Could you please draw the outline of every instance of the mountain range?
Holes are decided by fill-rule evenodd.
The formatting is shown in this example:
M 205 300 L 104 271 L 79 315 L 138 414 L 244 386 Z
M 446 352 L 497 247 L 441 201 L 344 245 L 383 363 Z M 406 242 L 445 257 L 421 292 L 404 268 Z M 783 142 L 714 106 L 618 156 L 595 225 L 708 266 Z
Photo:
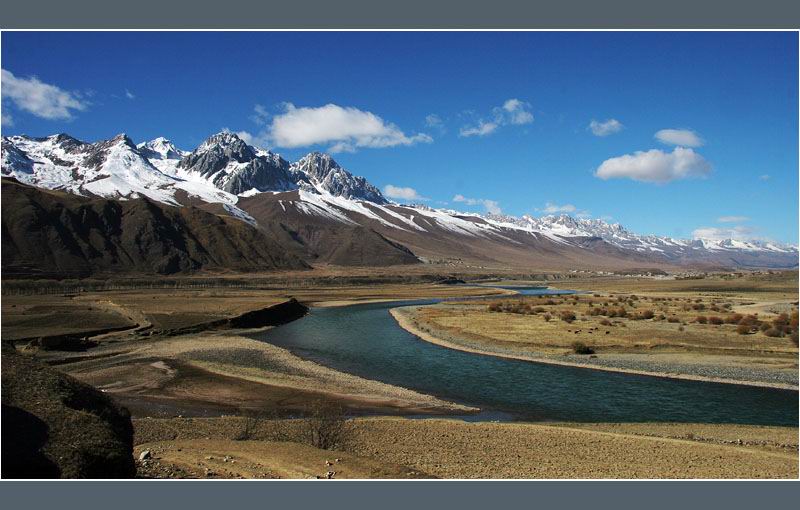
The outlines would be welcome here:
M 633 233 L 618 224 L 563 215 L 538 217 L 479 214 L 392 202 L 364 178 L 356 176 L 340 166 L 330 155 L 313 152 L 292 163 L 276 153 L 251 146 L 233 133 L 223 132 L 211 136 L 190 153 L 179 149 L 165 137 L 137 144 L 124 134 L 91 144 L 62 133 L 44 138 L 14 136 L 2 138 L 3 214 L 3 270 L 15 267 L 20 272 L 42 273 L 61 264 L 65 271 L 124 271 L 168 273 L 207 269 L 251 270 L 306 267 L 319 264 L 375 266 L 434 262 L 468 266 L 501 266 L 541 270 L 663 268 L 795 268 L 798 264 L 798 247 L 760 241 L 683 239 Z M 34 238 L 50 255 L 43 257 L 24 235 L 46 225 Z M 92 231 L 74 217 L 94 209 Z M 144 237 L 126 237 L 128 230 L 148 231 Z M 242 252 L 242 261 L 234 262 L 236 251 Z M 142 251 L 136 244 L 144 242 L 149 247 Z

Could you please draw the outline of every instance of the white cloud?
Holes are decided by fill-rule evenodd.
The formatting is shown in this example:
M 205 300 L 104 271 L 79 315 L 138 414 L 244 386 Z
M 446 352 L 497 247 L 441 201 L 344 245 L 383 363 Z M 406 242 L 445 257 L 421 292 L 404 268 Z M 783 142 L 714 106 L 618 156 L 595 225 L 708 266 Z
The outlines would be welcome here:
M 759 176 L 759 179 L 763 181 L 766 181 L 770 179 L 770 175 L 766 174 L 764 174 Z
M 685 129 L 663 129 L 655 133 L 654 137 L 661 142 L 665 144 L 687 147 L 701 147 L 705 142 L 693 131 Z
M 2 123 L 1 121 L 2 126 L 8 127 L 12 127 L 14 124 L 13 119 L 11 115 L 5 112 L 2 112 Z
M 422 133 L 407 135 L 395 125 L 387 122 L 373 113 L 352 107 L 343 107 L 333 104 L 329 104 L 319 107 L 296 107 L 290 103 L 284 103 L 284 112 L 272 117 L 264 132 L 251 138 L 279 147 L 292 148 L 323 144 L 333 144 L 327 149 L 331 152 L 353 151 L 359 148 L 380 148 L 421 143 L 429 143 L 433 141 L 429 135 Z M 256 106 L 256 115 L 263 117 L 264 110 Z
M 490 122 L 480 120 L 477 126 L 463 126 L 460 130 L 459 134 L 463 137 L 476 136 L 485 136 L 494 132 L 499 126 L 498 123 Z
M 410 201 L 426 201 L 430 199 L 420 196 L 415 189 L 408 187 L 402 187 L 389 184 L 383 188 L 383 193 L 390 198 L 399 199 Z
M 531 105 L 518 99 L 509 99 L 503 104 L 502 108 L 507 114 L 507 121 L 512 124 L 517 125 L 527 124 L 533 122 L 534 118 L 532 113 L 528 110 Z
M 718 222 L 725 223 L 738 223 L 747 221 L 751 218 L 744 216 L 722 216 L 717 219 Z
M 246 131 L 239 131 L 235 133 L 242 141 L 244 141 L 246 144 L 261 147 L 262 145 L 259 140 L 250 133 Z M 223 131 L 231 131 L 227 129 L 223 129 Z
M 559 205 L 549 202 L 548 201 L 542 211 L 548 214 L 563 213 L 571 213 L 576 211 L 577 209 L 574 205 L 570 204 Z
M 638 151 L 634 153 L 608 159 L 601 164 L 595 172 L 595 176 L 605 180 L 615 178 L 627 178 L 644 182 L 665 183 L 679 179 L 707 176 L 711 171 L 711 165 L 701 155 L 696 153 L 690 148 L 676 147 L 670 154 L 657 149 L 646 151 Z
M 260 104 L 256 104 L 254 107 L 254 114 L 250 118 L 253 122 L 259 125 L 265 125 L 270 116 L 269 112 L 267 110 L 264 106 Z
M 128 99 L 132 100 L 136 98 L 136 96 L 131 92 L 127 89 L 125 91 L 125 95 Z
M 471 124 L 465 125 L 461 127 L 459 133 L 461 137 L 480 136 L 486 136 L 496 131 L 500 126 L 509 125 L 524 125 L 534 122 L 534 117 L 530 110 L 530 104 L 515 98 L 505 100 L 502 106 L 493 108 L 491 119 L 481 118 Z
M 472 206 L 479 205 L 484 207 L 489 214 L 501 214 L 502 211 L 497 201 L 488 199 L 472 198 L 467 198 L 460 194 L 456 194 L 453 198 L 452 201 Z
M 443 122 L 441 118 L 436 114 L 428 114 L 425 119 L 425 123 L 426 127 L 437 128 L 443 128 Z
M 692 234 L 693 238 L 698 239 L 702 239 L 723 240 L 727 239 L 742 240 L 752 240 L 754 237 L 754 230 L 745 226 L 735 226 L 729 228 L 707 227 L 701 227 L 694 230 Z
M 88 103 L 80 99 L 76 94 L 65 91 L 54 85 L 43 83 L 37 77 L 23 78 L 17 77 L 9 71 L 3 69 L 0 78 L 2 82 L 2 98 L 11 100 L 17 107 L 39 117 L 51 120 L 67 120 L 72 118 L 72 110 L 83 111 L 88 107 Z
M 586 210 L 580 210 L 574 205 L 569 203 L 560 205 L 552 202 L 546 202 L 545 206 L 540 209 L 536 207 L 536 211 L 551 215 L 556 214 L 569 214 L 581 219 L 590 218 L 592 214 Z
M 612 118 L 602 122 L 596 120 L 592 120 L 589 125 L 589 128 L 595 136 L 604 137 L 621 131 L 624 127 L 622 123 L 617 120 Z

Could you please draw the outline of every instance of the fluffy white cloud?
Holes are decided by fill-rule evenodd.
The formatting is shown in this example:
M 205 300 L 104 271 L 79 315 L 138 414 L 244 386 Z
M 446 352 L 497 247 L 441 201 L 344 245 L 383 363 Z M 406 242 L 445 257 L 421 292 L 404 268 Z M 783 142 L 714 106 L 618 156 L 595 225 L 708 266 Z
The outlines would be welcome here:
M 2 126 L 8 127 L 12 127 L 14 124 L 13 119 L 11 115 L 5 112 L 2 112 L 2 120 L 1 122 Z
M 389 184 L 383 188 L 383 193 L 390 198 L 399 199 L 410 201 L 426 201 L 430 199 L 420 196 L 415 189 L 408 187 L 402 187 Z
M 125 91 L 125 95 L 128 99 L 132 100 L 136 98 L 136 96 L 131 92 L 127 89 Z
M 480 136 L 486 136 L 496 131 L 500 126 L 507 125 L 523 125 L 528 124 L 534 121 L 534 117 L 530 110 L 530 104 L 515 98 L 505 100 L 502 106 L 496 107 L 492 109 L 491 119 L 486 119 L 482 118 L 471 124 L 465 125 L 461 127 L 459 133 L 461 137 Z
M 752 240 L 754 237 L 754 230 L 745 226 L 735 226 L 729 228 L 707 227 L 701 227 L 693 231 L 692 236 L 696 239 L 702 239 L 723 240 L 727 239 L 742 240 Z
M 699 154 L 695 152 L 690 148 L 677 147 L 670 153 L 655 149 L 647 151 L 638 151 L 634 153 L 608 159 L 601 164 L 595 172 L 595 176 L 605 180 L 615 178 L 627 178 L 644 182 L 665 183 L 679 179 L 707 176 L 711 171 L 711 165 Z
M 0 79 L 2 83 L 2 98 L 12 101 L 17 107 L 38 117 L 53 120 L 60 120 L 71 119 L 73 111 L 83 111 L 88 107 L 88 103 L 82 100 L 74 94 L 63 90 L 54 85 L 43 83 L 37 77 L 23 78 L 17 77 L 9 71 L 2 69 Z
M 463 126 L 460 130 L 459 134 L 463 137 L 476 136 L 485 136 L 494 132 L 499 126 L 497 123 L 480 120 L 476 126 Z
M 622 123 L 617 120 L 612 118 L 602 122 L 596 120 L 592 120 L 589 125 L 589 128 L 595 136 L 604 137 L 621 131 L 624 127 Z
M 759 176 L 759 179 L 763 181 L 766 181 L 770 179 L 770 175 L 766 174 L 764 174 Z
M 693 131 L 685 129 L 663 129 L 655 133 L 654 137 L 661 142 L 665 144 L 687 147 L 701 147 L 705 142 Z
M 333 104 L 329 104 L 319 107 L 296 107 L 288 102 L 283 113 L 273 116 L 266 134 L 273 146 L 291 148 L 331 143 L 330 152 L 353 151 L 361 147 L 380 148 L 433 142 L 429 135 L 421 133 L 408 136 L 395 125 L 370 112 L 351 107 L 343 107 Z
M 747 221 L 751 218 L 744 216 L 720 216 L 717 221 L 723 223 L 738 223 Z
M 489 214 L 501 214 L 502 211 L 497 201 L 488 199 L 472 198 L 468 198 L 460 194 L 456 194 L 452 200 L 459 203 L 464 203 L 472 206 L 479 205 L 484 207 Z

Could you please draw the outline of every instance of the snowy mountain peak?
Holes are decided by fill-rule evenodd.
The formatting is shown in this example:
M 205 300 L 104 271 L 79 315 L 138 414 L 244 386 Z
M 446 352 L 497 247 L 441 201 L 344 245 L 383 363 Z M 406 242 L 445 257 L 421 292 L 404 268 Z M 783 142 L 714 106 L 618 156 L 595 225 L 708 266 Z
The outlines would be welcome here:
M 256 149 L 246 144 L 237 134 L 226 131 L 224 131 L 213 135 L 208 138 L 199 146 L 192 153 L 197 154 L 211 151 L 221 153 L 236 154 L 240 154 L 242 158 L 246 158 L 251 159 L 256 156 Z
M 178 169 L 188 174 L 197 176 L 208 181 L 217 188 L 236 195 L 247 192 L 284 191 L 296 189 L 297 185 L 289 175 L 289 164 L 279 156 L 268 151 L 261 151 L 247 144 L 234 133 L 222 132 L 210 137 L 178 163 Z
M 183 151 L 179 150 L 171 141 L 163 137 L 159 137 L 149 141 L 136 145 L 145 155 L 149 159 L 155 158 L 164 160 L 167 159 L 180 159 L 186 155 Z
M 297 182 L 302 188 L 304 183 L 335 196 L 348 199 L 363 200 L 380 204 L 388 203 L 388 201 L 376 187 L 371 184 L 363 177 L 355 176 L 340 166 L 330 155 L 318 152 L 311 152 L 290 166 L 290 171 Z

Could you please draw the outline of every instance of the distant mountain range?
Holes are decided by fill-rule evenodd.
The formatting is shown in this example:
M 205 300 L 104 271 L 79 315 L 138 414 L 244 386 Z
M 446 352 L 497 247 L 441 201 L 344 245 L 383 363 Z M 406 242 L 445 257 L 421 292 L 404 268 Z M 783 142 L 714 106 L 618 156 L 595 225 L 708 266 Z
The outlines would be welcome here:
M 162 137 L 137 145 L 124 134 L 96 143 L 85 143 L 63 133 L 44 138 L 16 136 L 2 138 L 2 175 L 26 185 L 125 204 L 117 210 L 120 215 L 135 207 L 124 202 L 149 202 L 164 212 L 179 207 L 234 219 L 245 229 L 254 229 L 252 241 L 260 238 L 272 260 L 263 269 L 320 264 L 380 266 L 434 261 L 463 265 L 500 265 L 538 270 L 587 269 L 676 268 L 680 267 L 717 268 L 751 267 L 790 268 L 798 266 L 798 249 L 794 246 L 755 241 L 697 239 L 687 240 L 633 234 L 621 226 L 596 219 L 580 219 L 565 215 L 545 217 L 484 215 L 391 202 L 363 177 L 354 176 L 325 153 L 312 152 L 292 164 L 277 154 L 248 145 L 234 133 L 223 132 L 213 135 L 191 152 L 184 152 Z M 213 243 L 203 248 L 211 258 L 188 254 L 181 263 L 120 265 L 121 270 L 173 272 L 226 266 L 257 270 L 259 257 L 249 257 L 253 264 L 233 264 L 230 253 L 216 261 Z M 19 194 L 27 187 L 3 186 L 3 268 L 7 267 L 7 253 L 21 263 L 10 234 L 20 229 L 9 221 L 28 222 L 18 211 L 7 211 L 7 194 Z M 174 222 L 188 212 L 170 213 L 164 215 Z M 53 226 L 55 232 L 78 226 Z M 47 261 L 32 263 L 44 271 Z M 91 257 L 86 257 L 85 268 L 92 266 Z M 107 263 L 97 270 L 116 267 Z

